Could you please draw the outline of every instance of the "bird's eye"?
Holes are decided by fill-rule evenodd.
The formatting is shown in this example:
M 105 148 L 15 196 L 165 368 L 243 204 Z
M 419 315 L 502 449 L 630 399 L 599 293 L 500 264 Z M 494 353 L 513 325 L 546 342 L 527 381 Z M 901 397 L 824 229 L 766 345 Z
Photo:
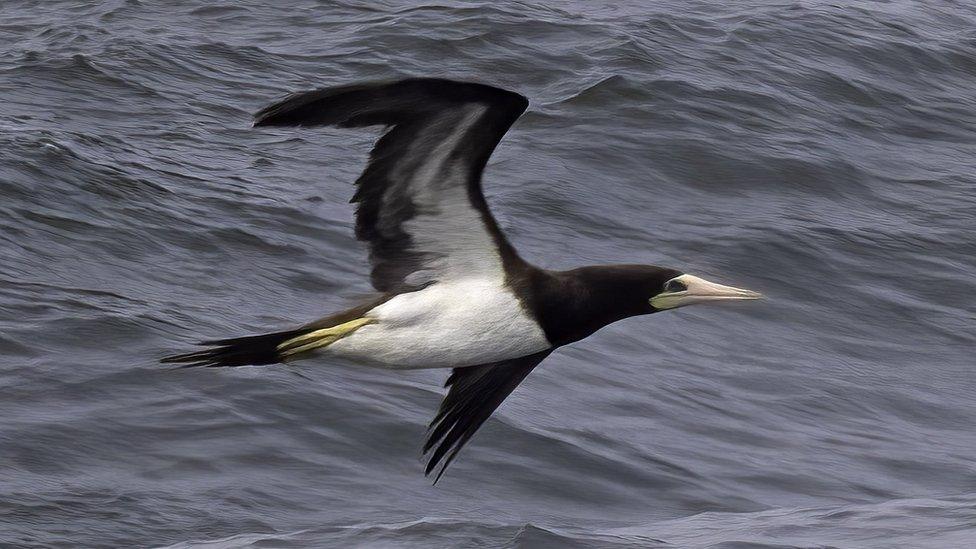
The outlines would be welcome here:
M 683 282 L 673 279 L 666 283 L 664 289 L 668 292 L 681 292 L 687 290 L 687 286 Z

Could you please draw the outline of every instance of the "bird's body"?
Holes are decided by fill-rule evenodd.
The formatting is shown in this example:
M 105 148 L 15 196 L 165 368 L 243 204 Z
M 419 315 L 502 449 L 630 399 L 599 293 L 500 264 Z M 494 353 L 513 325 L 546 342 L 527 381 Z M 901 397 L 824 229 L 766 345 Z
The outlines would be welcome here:
M 557 272 L 541 269 L 524 260 L 509 243 L 491 215 L 481 189 L 481 173 L 497 143 L 529 104 L 522 95 L 485 85 L 436 79 L 412 79 L 341 87 L 295 94 L 257 113 L 255 126 L 387 126 L 357 184 L 356 236 L 368 244 L 376 299 L 294 329 L 261 335 L 204 342 L 205 350 L 164 358 L 164 362 L 182 363 L 187 366 L 236 366 L 277 363 L 301 358 L 339 356 L 392 369 L 454 368 L 446 384 L 449 391 L 431 425 L 424 451 L 431 452 L 427 473 L 440 465 L 439 477 L 463 445 L 530 371 L 556 348 L 584 338 L 619 319 L 706 301 L 756 298 L 759 294 L 708 282 L 674 269 L 645 265 L 602 265 Z
M 537 321 L 531 316 L 511 289 L 497 280 L 472 278 L 430 285 L 418 291 L 400 294 L 366 312 L 363 317 L 375 320 L 327 347 L 324 352 L 395 369 L 463 367 L 525 356 L 552 347 Z

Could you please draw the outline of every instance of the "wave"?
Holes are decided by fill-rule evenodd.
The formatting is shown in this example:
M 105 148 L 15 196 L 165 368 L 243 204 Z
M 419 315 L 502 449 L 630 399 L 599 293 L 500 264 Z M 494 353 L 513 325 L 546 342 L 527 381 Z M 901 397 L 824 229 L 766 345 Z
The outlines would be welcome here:
M 679 519 L 662 521 L 642 526 L 606 529 L 574 527 L 551 527 L 530 523 L 506 523 L 428 518 L 398 523 L 361 523 L 280 533 L 247 533 L 217 539 L 177 542 L 162 549 L 218 549 L 242 547 L 377 546 L 392 547 L 428 547 L 441 544 L 456 546 L 646 548 L 723 549 L 790 549 L 832 546 L 886 549 L 891 546 L 935 549 L 966 546 L 972 539 L 972 515 L 976 508 L 976 495 L 967 494 L 943 498 L 902 499 L 870 504 L 854 504 L 831 507 L 774 509 L 752 513 L 703 513 Z

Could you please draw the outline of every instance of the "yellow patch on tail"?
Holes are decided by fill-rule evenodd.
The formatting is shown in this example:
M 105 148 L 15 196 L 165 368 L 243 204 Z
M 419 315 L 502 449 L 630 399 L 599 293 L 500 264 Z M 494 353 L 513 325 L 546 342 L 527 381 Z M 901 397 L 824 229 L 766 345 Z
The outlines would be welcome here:
M 288 358 L 294 355 L 330 345 L 336 341 L 351 334 L 362 326 L 375 322 L 375 319 L 363 317 L 334 326 L 313 331 L 287 340 L 278 345 L 276 349 L 282 358 Z

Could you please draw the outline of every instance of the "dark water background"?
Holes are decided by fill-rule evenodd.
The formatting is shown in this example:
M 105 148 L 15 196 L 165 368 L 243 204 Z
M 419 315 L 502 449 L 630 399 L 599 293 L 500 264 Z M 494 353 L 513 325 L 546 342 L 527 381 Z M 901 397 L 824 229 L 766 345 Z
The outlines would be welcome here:
M 973 547 L 976 540 L 976 10 L 969 2 L 644 2 L 512 4 L 442 2 L 432 6 L 363 2 L 2 1 L 0 14 L 0 543 L 5 546 L 342 547 Z M 486 174 L 486 192 L 501 224 L 528 259 L 551 268 L 598 262 L 645 262 L 670 266 L 767 293 L 763 304 L 691 309 L 624 321 L 550 357 L 488 422 L 436 488 L 423 478 L 419 452 L 426 425 L 439 401 L 444 371 L 395 373 L 313 361 L 290 368 L 169 371 L 157 359 L 198 339 L 267 331 L 316 318 L 367 292 L 365 253 L 351 235 L 351 192 L 375 133 L 250 128 L 250 113 L 291 90 L 408 75 L 473 79 L 519 90 L 533 102 L 494 155 Z

